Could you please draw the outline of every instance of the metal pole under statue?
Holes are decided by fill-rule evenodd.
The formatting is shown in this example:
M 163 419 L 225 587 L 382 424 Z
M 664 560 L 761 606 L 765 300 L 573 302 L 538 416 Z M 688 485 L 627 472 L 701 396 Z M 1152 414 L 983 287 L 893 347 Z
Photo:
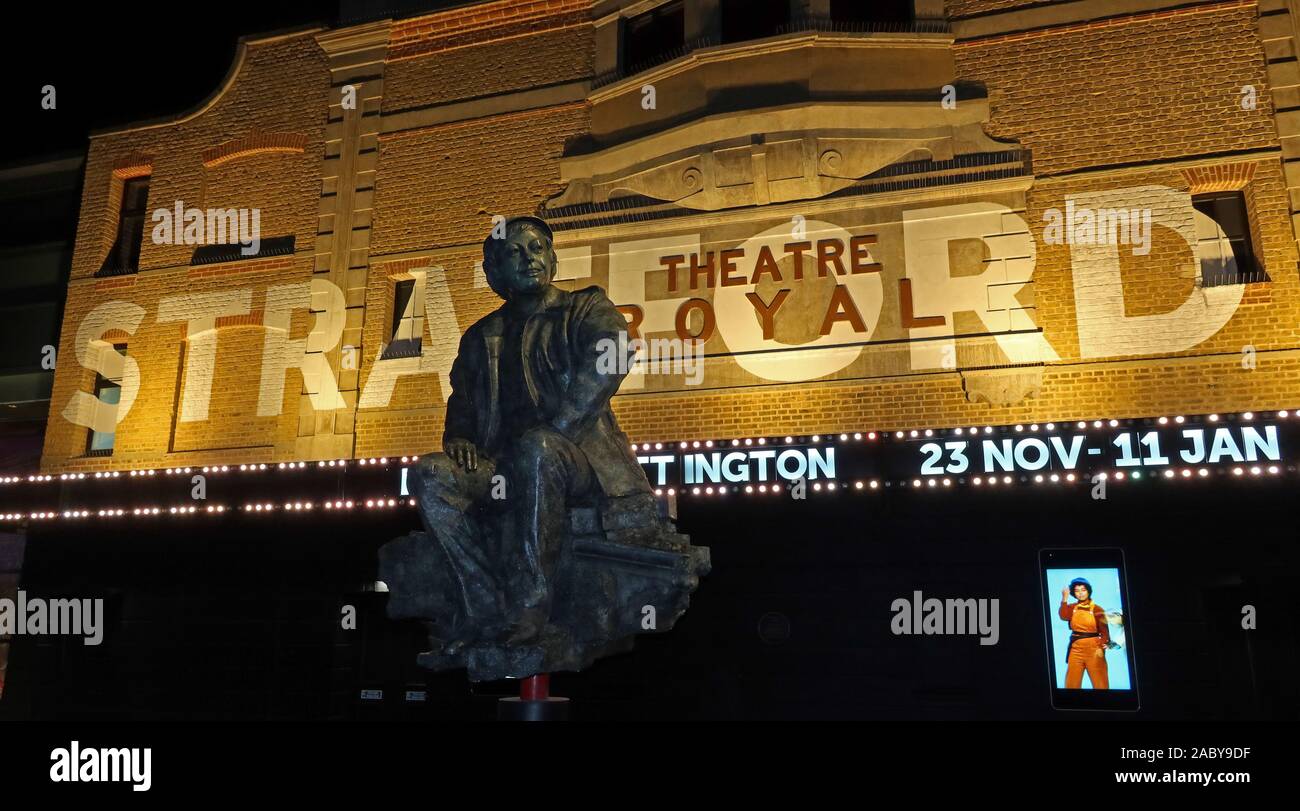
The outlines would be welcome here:
M 389 586 L 388 616 L 424 620 L 432 647 L 417 660 L 432 670 L 466 669 L 471 682 L 523 678 L 520 698 L 501 701 L 501 717 L 542 720 L 567 716 L 568 700 L 549 696 L 549 672 L 582 670 L 601 657 L 631 650 L 636 633 L 669 631 L 689 606 L 689 597 L 710 567 L 709 551 L 676 532 L 665 503 L 656 498 L 609 406 L 634 358 L 602 358 L 602 353 L 627 351 L 627 322 L 598 286 L 567 293 L 552 284 L 557 264 L 550 227 L 537 217 L 518 217 L 501 222 L 483 243 L 483 267 L 489 285 L 505 304 L 467 329 L 452 368 L 442 452 L 421 456 L 410 475 L 424 530 L 390 542 L 380 549 L 380 578 Z
M 521 680 L 519 697 L 506 697 L 498 700 L 498 721 L 569 721 L 569 698 L 555 697 L 549 695 L 550 679 L 549 674 L 537 674 Z

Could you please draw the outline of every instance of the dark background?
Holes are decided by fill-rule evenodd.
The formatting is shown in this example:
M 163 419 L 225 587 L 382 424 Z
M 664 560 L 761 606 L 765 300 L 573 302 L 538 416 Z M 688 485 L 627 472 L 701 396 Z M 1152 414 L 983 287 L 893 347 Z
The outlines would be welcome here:
M 1142 703 L 1137 719 L 1300 719 L 1300 696 L 1294 676 L 1300 657 L 1293 607 L 1298 563 L 1292 478 L 1279 479 L 1112 483 L 1105 501 L 1092 500 L 1089 486 L 1018 485 L 998 492 L 969 489 L 814 494 L 801 503 L 784 496 L 681 500 L 679 528 L 712 549 L 714 565 L 676 629 L 661 636 L 640 636 L 636 652 L 602 661 L 582 674 L 556 674 L 553 691 L 572 698 L 578 719 L 1078 719 L 1050 708 L 1037 553 L 1043 547 L 1121 546 L 1126 553 L 1131 600 L 1128 613 Z M 16 638 L 0 717 L 54 719 L 309 719 L 486 720 L 495 716 L 494 698 L 514 692 L 513 683 L 468 684 L 463 673 L 427 674 L 413 664 L 424 640 L 417 625 L 385 619 L 386 594 L 363 591 L 374 580 L 376 549 L 415 524 L 413 511 L 336 516 L 287 514 L 269 518 L 158 518 L 121 525 L 91 521 L 78 530 L 33 526 L 22 583 L 31 596 L 102 595 L 108 599 L 109 628 L 104 645 L 93 649 L 72 638 Z M 998 597 L 1002 635 L 997 645 L 980 647 L 977 637 L 893 636 L 890 603 L 919 589 L 929 598 Z M 357 606 L 359 629 L 344 632 L 338 619 L 344 603 Z M 1257 606 L 1258 629 L 1241 629 L 1242 605 Z M 384 689 L 382 702 L 360 701 L 361 689 Z M 407 703 L 407 689 L 428 690 L 428 702 Z

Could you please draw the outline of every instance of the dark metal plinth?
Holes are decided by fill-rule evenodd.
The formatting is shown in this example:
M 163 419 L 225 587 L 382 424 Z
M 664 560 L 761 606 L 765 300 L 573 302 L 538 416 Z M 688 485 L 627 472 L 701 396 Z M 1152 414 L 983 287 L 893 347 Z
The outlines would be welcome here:
M 540 700 L 526 700 L 516 697 L 509 697 L 498 700 L 498 721 L 567 721 L 569 717 L 569 698 L 551 697 Z

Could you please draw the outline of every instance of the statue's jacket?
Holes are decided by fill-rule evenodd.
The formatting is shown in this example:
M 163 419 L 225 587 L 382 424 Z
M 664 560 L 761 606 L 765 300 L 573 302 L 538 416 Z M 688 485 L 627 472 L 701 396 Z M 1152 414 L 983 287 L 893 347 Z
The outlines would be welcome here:
M 608 404 L 631 364 L 626 337 L 627 323 L 601 288 L 592 286 L 571 293 L 550 285 L 544 295 L 542 306 L 526 320 L 520 344 L 526 389 L 543 420 L 575 443 L 587 457 L 603 495 L 610 498 L 649 492 L 649 484 Z M 506 324 L 506 305 L 477 321 L 463 335 L 451 373 L 452 393 L 449 400 L 443 442 L 461 438 L 471 441 L 485 454 L 495 458 L 508 451 L 509 433 L 503 429 L 499 371 Z

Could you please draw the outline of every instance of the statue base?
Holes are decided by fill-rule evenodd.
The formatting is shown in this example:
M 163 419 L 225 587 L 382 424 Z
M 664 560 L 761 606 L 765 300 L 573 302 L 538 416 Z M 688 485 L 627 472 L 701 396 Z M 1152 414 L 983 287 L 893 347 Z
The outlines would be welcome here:
M 549 674 L 538 674 L 523 680 L 520 689 L 520 696 L 500 699 L 498 703 L 498 721 L 569 721 L 569 699 L 560 697 L 549 696 Z
M 580 507 L 569 510 L 570 526 L 553 577 L 552 614 L 535 641 L 512 645 L 493 639 L 468 641 L 464 644 L 448 645 L 446 640 L 434 639 L 434 649 L 418 656 L 417 664 L 434 671 L 465 668 L 472 682 L 526 677 L 550 672 L 583 670 L 602 657 L 632 650 L 636 633 L 669 631 L 689 606 L 689 597 L 710 569 L 709 549 L 690 545 L 688 536 L 678 534 L 651 495 L 616 499 L 600 508 Z M 380 578 L 389 587 L 388 615 L 392 618 L 434 619 L 448 585 L 439 575 L 446 563 L 437 539 L 424 532 L 412 532 L 385 545 L 380 551 Z
M 516 697 L 509 697 L 498 700 L 498 721 L 521 722 L 546 721 L 569 721 L 569 698 L 551 697 L 541 700 L 526 700 Z

